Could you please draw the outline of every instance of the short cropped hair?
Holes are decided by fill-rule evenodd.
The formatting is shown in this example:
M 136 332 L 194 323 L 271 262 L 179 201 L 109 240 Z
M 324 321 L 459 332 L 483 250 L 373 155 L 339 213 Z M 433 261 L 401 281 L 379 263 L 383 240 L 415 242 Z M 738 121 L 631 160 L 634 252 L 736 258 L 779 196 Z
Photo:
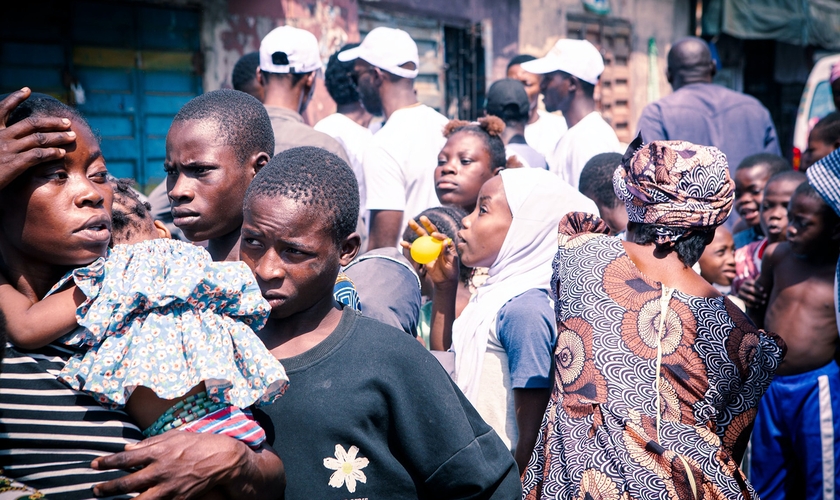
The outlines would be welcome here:
M 807 176 L 801 171 L 791 170 L 787 170 L 776 174 L 770 177 L 765 187 L 770 185 L 771 183 L 789 181 L 796 182 L 798 185 L 804 182 L 807 182 Z
M 90 127 L 87 121 L 78 110 L 67 105 L 49 95 L 37 93 L 32 93 L 29 98 L 16 107 L 9 116 L 6 125 L 10 126 L 32 116 L 49 116 L 74 119 Z M 8 94 L 0 96 L 0 100 L 5 98 Z
M 509 62 L 505 70 L 509 70 L 512 66 L 519 65 L 523 63 L 531 61 L 536 59 L 536 57 L 532 55 L 526 54 L 520 54 L 513 57 Z
M 307 146 L 293 148 L 280 153 L 270 160 L 256 175 L 246 191 L 244 205 L 247 210 L 252 200 L 261 197 L 290 199 L 303 204 L 317 207 L 326 219 L 327 225 L 335 243 L 339 244 L 348 236 L 355 231 L 360 208 L 358 183 L 352 170 L 344 160 L 325 150 L 314 147 Z
M 244 91 L 244 88 L 253 80 L 257 78 L 256 70 L 259 66 L 259 52 L 252 52 L 242 56 L 235 64 L 232 73 L 232 85 L 235 90 Z
M 799 195 L 803 195 L 818 201 L 820 204 L 820 210 L 823 217 L 824 227 L 831 229 L 839 223 L 840 223 L 840 217 L 818 192 L 807 182 L 803 182 L 795 189 L 791 197 L 791 205 L 794 198 Z
M 271 156 L 274 152 L 274 134 L 267 111 L 261 102 L 249 94 L 237 90 L 223 89 L 205 93 L 187 102 L 176 115 L 173 122 L 193 120 L 205 120 L 213 122 L 216 126 L 222 139 L 233 148 L 238 161 L 243 164 L 252 154 L 264 152 Z
M 325 80 L 325 85 L 330 96 L 339 105 L 350 104 L 359 102 L 360 96 L 356 85 L 353 78 L 355 61 L 342 62 L 338 60 L 338 56 L 339 52 L 356 47 L 360 44 L 354 43 L 352 44 L 347 44 L 330 56 L 324 76 Z
M 784 158 L 778 155 L 770 153 L 760 153 L 751 155 L 743 159 L 736 169 L 736 171 L 761 165 L 765 166 L 770 177 L 784 171 L 792 170 L 790 163 Z
M 840 141 L 840 112 L 835 111 L 820 119 L 811 131 L 815 138 L 827 144 L 832 144 Z
M 108 178 L 113 189 L 115 206 L 112 211 L 112 243 L 116 244 L 131 240 L 135 231 L 142 232 L 149 229 L 153 221 L 151 213 L 151 205 L 147 202 L 142 201 L 133 188 L 134 181 L 130 179 L 124 179 Z M 125 207 L 125 211 L 116 206 Z
M 614 190 L 612 181 L 615 171 L 621 163 L 622 157 L 621 153 L 601 153 L 591 158 L 585 165 L 580 175 L 579 182 L 579 191 L 587 196 L 591 195 L 598 204 L 606 207 L 613 208 L 620 204 L 620 200 L 616 195 Z

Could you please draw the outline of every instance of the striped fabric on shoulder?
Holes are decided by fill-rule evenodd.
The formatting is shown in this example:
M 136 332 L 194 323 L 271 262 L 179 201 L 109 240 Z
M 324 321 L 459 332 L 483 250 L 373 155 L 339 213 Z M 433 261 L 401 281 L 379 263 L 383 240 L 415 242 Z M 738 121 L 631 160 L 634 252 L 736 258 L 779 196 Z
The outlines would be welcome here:
M 124 412 L 105 409 L 88 395 L 71 389 L 57 380 L 56 376 L 73 352 L 65 348 L 52 345 L 33 351 L 19 351 L 8 344 L 0 375 L 0 466 L 6 475 L 40 491 L 51 498 L 80 499 L 93 497 L 92 485 L 124 475 L 122 471 L 97 471 L 90 468 L 90 462 L 96 457 L 122 451 L 126 445 L 142 439 L 140 431 Z

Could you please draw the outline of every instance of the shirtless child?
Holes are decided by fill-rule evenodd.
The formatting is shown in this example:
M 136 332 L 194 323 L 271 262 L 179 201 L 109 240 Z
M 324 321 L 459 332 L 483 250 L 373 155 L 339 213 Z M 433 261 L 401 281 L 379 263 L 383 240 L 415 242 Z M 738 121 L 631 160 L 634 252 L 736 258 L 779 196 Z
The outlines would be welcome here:
M 840 219 L 808 183 L 803 183 L 795 190 L 790 202 L 787 241 L 772 245 L 766 250 L 758 283 L 770 293 L 764 320 L 764 327 L 781 335 L 787 345 L 787 354 L 767 392 L 760 402 L 752 438 L 753 453 L 751 481 L 762 498 L 770 500 L 788 498 L 834 498 L 834 491 L 840 491 L 840 394 L 840 371 L 833 358 L 839 340 L 833 304 L 834 272 L 840 249 Z

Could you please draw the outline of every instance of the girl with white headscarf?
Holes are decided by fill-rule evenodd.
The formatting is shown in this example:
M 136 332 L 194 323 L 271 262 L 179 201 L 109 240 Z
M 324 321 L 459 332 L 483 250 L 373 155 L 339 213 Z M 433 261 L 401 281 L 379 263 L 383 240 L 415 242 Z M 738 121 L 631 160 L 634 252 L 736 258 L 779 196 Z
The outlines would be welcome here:
M 557 226 L 563 215 L 574 209 L 597 213 L 596 205 L 555 175 L 542 169 L 506 169 L 482 186 L 475 210 L 464 221 L 464 229 L 458 233 L 456 244 L 450 244 L 440 259 L 426 266 L 435 286 L 432 320 L 432 349 L 453 351 L 455 358 L 455 381 L 482 416 L 511 448 L 522 470 L 530 456 L 549 395 L 552 352 L 556 334 L 555 321 L 549 292 L 553 257 L 557 249 Z M 489 278 L 475 293 L 459 317 L 455 321 L 453 285 L 457 285 L 458 268 L 455 247 L 462 261 L 470 267 L 489 267 Z

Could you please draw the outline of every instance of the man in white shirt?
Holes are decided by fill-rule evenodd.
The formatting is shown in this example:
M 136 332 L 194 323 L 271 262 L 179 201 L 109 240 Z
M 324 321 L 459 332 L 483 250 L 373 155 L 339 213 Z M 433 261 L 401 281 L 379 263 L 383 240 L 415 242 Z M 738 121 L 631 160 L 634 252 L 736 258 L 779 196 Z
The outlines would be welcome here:
M 553 153 L 547 157 L 549 169 L 577 189 L 581 171 L 588 160 L 598 154 L 606 152 L 620 152 L 620 144 L 614 131 L 595 109 L 594 89 L 604 68 L 602 56 L 592 44 L 585 40 L 560 39 L 545 57 L 521 64 L 522 70 L 543 75 L 540 88 L 547 111 L 562 111 L 569 128 L 558 143 Z
M 325 73 L 325 85 L 329 94 L 336 104 L 337 112 L 322 119 L 314 125 L 315 130 L 329 135 L 338 141 L 345 149 L 350 159 L 350 165 L 359 183 L 361 200 L 364 200 L 364 178 L 362 166 L 364 153 L 373 135 L 369 126 L 373 116 L 362 107 L 359 93 L 354 81 L 354 64 L 350 62 L 342 62 L 338 60 L 338 54 L 343 50 L 348 50 L 360 44 L 347 44 L 330 57 Z M 364 210 L 364 204 L 360 209 Z
M 367 111 L 374 115 L 385 114 L 385 125 L 373 137 L 364 155 L 363 165 L 366 199 L 361 202 L 368 210 L 369 236 L 368 249 L 396 246 L 409 219 L 426 209 L 440 204 L 434 190 L 434 173 L 438 154 L 446 142 L 441 131 L 449 120 L 431 108 L 418 102 L 412 85 L 418 73 L 419 61 L 417 46 L 406 32 L 396 29 L 381 27 L 370 31 L 359 47 L 339 52 L 338 61 L 355 61 L 356 78 L 363 105 Z
M 544 157 L 550 157 L 558 142 L 568 128 L 565 120 L 561 116 L 550 113 L 539 108 L 540 84 L 541 76 L 523 70 L 520 64 L 537 59 L 533 56 L 521 53 L 510 60 L 507 67 L 507 78 L 520 81 L 524 86 L 529 102 L 529 118 L 525 127 L 524 136 L 527 144 Z

